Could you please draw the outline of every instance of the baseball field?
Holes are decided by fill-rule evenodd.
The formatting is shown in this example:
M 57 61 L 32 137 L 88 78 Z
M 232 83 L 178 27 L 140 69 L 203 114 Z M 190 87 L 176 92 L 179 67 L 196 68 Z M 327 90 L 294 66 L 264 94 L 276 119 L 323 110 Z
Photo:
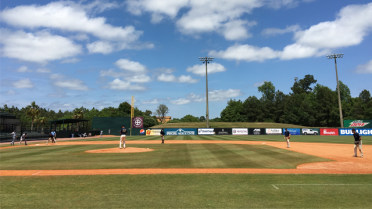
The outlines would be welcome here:
M 27 146 L 17 143 L 15 147 L 8 144 L 0 144 L 0 208 L 372 208 L 372 137 L 363 137 L 364 158 L 353 157 L 353 138 L 345 136 L 292 136 L 291 148 L 287 148 L 282 136 L 258 135 L 260 136 L 167 136 L 165 144 L 160 144 L 159 136 L 139 136 L 127 137 L 127 149 L 119 149 L 119 137 L 111 136 L 69 140 L 59 140 L 54 144 L 39 141 L 31 142 Z

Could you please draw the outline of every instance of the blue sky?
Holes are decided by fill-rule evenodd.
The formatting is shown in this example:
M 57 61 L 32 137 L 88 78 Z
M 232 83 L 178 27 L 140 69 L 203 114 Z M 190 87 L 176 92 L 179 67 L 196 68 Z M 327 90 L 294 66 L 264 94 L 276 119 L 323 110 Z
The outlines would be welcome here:
M 265 81 L 271 81 L 278 90 L 289 93 L 295 77 L 302 78 L 307 74 L 313 74 L 320 84 L 336 89 L 336 80 L 333 60 L 327 60 L 326 55 L 343 52 L 344 57 L 338 60 L 339 79 L 350 88 L 352 96 L 356 97 L 364 88 L 372 92 L 372 2 L 361 0 L 174 0 L 87 1 L 1 0 L 0 17 L 0 63 L 1 67 L 0 90 L 0 105 L 24 107 L 34 101 L 41 107 L 56 110 L 71 110 L 81 106 L 100 109 L 111 106 L 116 107 L 122 102 L 131 100 L 131 96 L 135 97 L 135 106 L 142 110 L 155 111 L 160 103 L 168 106 L 170 116 L 180 118 L 187 114 L 198 116 L 205 115 L 205 66 L 197 58 L 207 56 L 215 58 L 208 66 L 210 118 L 218 117 L 229 99 L 244 100 L 250 96 L 261 96 L 256 88 Z

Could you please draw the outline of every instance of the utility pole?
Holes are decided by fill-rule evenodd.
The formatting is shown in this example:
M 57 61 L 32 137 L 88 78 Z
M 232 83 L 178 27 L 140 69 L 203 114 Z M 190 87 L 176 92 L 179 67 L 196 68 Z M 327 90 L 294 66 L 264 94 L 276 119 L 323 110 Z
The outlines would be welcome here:
M 208 75 L 207 66 L 209 62 L 213 61 L 214 58 L 210 57 L 199 57 L 199 60 L 203 62 L 203 65 L 205 62 L 206 72 L 206 125 L 208 129 L 209 127 L 209 114 L 208 97 Z
M 331 54 L 333 55 L 328 55 L 327 58 L 330 59 L 334 59 L 335 64 L 336 78 L 337 84 L 338 100 L 339 108 L 340 120 L 341 128 L 344 128 L 343 121 L 342 107 L 341 102 L 340 92 L 338 76 L 337 67 L 337 58 L 343 58 L 343 55 L 345 54 Z

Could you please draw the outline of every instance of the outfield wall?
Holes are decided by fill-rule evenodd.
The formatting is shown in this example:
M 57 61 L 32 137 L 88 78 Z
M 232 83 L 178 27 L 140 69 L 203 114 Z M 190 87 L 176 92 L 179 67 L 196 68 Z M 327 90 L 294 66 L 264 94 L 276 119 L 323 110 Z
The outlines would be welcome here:
M 171 136 L 180 135 L 283 135 L 286 129 L 278 128 L 164 128 L 165 135 Z M 352 135 L 352 128 L 302 128 L 304 129 L 296 128 L 287 128 L 291 135 L 306 135 L 337 136 L 341 136 Z M 372 136 L 372 129 L 364 129 L 360 128 L 355 130 L 362 136 Z M 149 136 L 160 135 L 161 129 L 146 129 L 146 135 Z M 140 133 L 144 134 L 143 131 Z

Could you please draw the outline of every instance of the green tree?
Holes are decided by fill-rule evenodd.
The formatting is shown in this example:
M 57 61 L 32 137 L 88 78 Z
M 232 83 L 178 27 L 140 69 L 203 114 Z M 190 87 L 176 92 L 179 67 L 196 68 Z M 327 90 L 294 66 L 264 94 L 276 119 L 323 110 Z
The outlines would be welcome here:
M 222 111 L 220 115 L 221 115 L 221 120 L 225 122 L 242 122 L 244 121 L 243 110 L 243 103 L 239 100 L 230 100 L 227 105 L 225 109 L 223 110 Z
M 157 109 L 156 112 L 159 117 L 161 121 L 161 123 L 163 123 L 166 115 L 167 114 L 169 110 L 167 106 L 163 104 L 160 104 Z
M 37 105 L 36 104 L 34 100 L 31 104 L 26 107 L 26 112 L 27 116 L 29 116 L 31 120 L 31 131 L 33 130 L 34 122 L 35 124 L 36 120 L 38 117 L 40 113 L 40 107 Z
M 189 114 L 187 115 L 186 115 L 182 118 L 181 119 L 180 118 L 181 122 L 198 122 L 200 121 L 198 117 L 193 116 Z
M 243 108 L 242 112 L 244 119 L 244 121 L 251 122 L 262 122 L 264 119 L 264 113 L 262 110 L 262 103 L 258 98 L 254 96 L 250 96 L 245 100 L 243 104 Z

